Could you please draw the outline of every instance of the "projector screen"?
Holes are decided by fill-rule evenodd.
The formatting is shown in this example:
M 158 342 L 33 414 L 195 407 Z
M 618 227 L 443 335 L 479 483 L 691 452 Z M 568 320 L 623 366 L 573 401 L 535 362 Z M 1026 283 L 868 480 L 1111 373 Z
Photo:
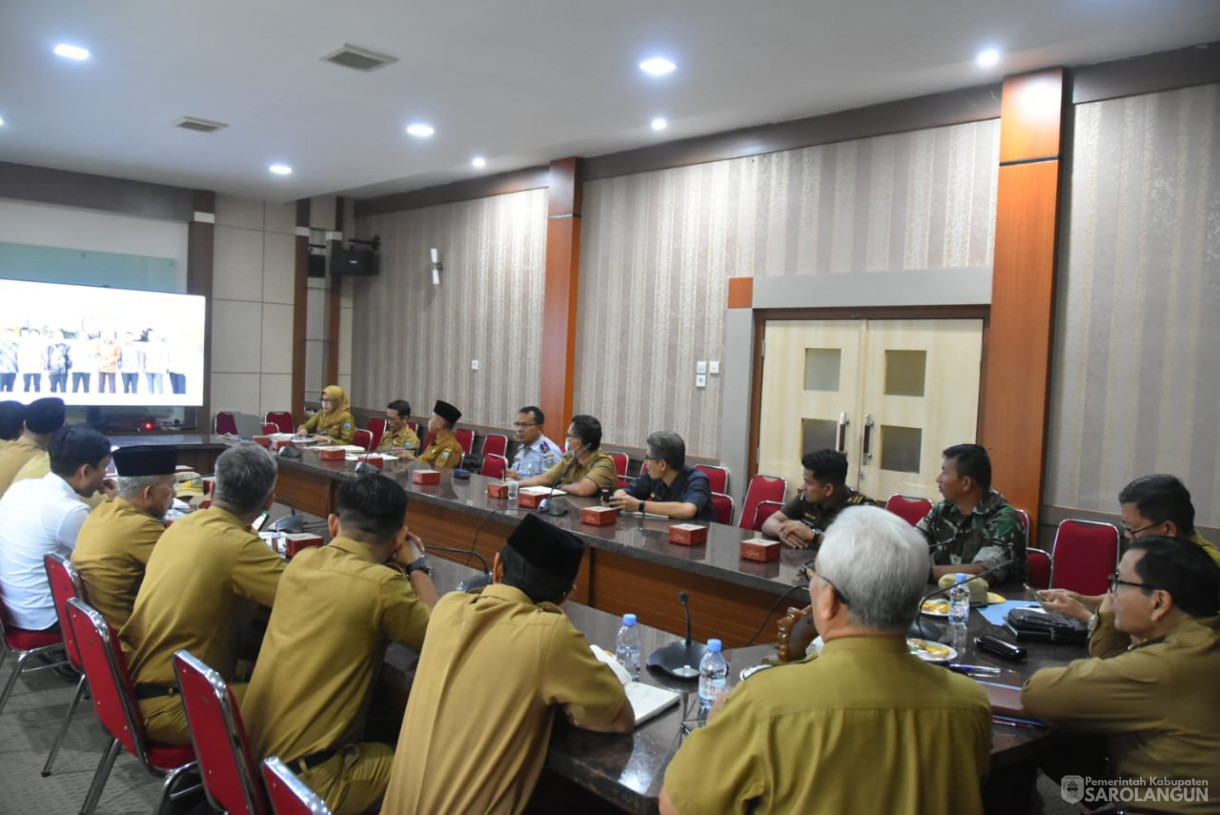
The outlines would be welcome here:
M 0 400 L 14 399 L 26 403 L 45 396 L 60 396 L 67 405 L 96 406 L 198 406 L 202 404 L 204 364 L 205 297 L 144 291 L 0 280 Z

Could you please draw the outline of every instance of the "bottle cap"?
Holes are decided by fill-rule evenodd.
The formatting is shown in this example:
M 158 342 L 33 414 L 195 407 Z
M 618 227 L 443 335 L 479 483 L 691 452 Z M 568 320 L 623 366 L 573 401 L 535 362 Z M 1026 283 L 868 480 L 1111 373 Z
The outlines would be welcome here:
M 955 576 L 955 583 L 964 583 L 968 581 L 969 576 L 965 573 L 957 573 Z
M 719 639 L 709 639 L 707 643 L 707 649 L 709 652 L 718 653 L 722 651 L 722 641 Z
M 632 613 L 625 613 L 622 617 L 623 625 L 628 626 L 635 626 L 637 623 L 637 618 L 636 614 Z

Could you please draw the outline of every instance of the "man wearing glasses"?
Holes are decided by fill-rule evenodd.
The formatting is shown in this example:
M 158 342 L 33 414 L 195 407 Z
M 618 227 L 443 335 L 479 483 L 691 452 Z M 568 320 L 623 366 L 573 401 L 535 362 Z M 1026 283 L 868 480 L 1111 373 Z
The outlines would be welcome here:
M 540 475 L 559 463 L 561 456 L 560 448 L 543 433 L 544 415 L 539 407 L 531 405 L 524 407 L 518 412 L 514 426 L 516 439 L 519 445 L 510 467 L 505 474 L 506 479 L 518 480 Z
M 1190 542 L 1199 547 L 1220 566 L 1220 550 L 1200 535 L 1194 527 L 1195 512 L 1189 491 L 1179 479 L 1172 475 L 1156 474 L 1136 478 L 1119 492 L 1121 523 L 1124 540 L 1134 541 L 1153 536 L 1171 537 Z M 1093 618 L 1105 596 L 1090 596 L 1063 589 L 1049 589 L 1037 593 L 1039 600 L 1046 609 L 1094 624 Z
M 617 490 L 610 499 L 610 505 L 622 511 L 648 512 L 676 519 L 692 519 L 709 522 L 714 521 L 714 509 L 711 499 L 710 481 L 704 472 L 685 463 L 685 444 L 680 435 L 671 431 L 658 431 L 649 435 L 646 442 L 645 471 L 625 488 Z
M 662 815 L 703 813 L 908 812 L 982 813 L 981 780 L 989 765 L 992 724 L 989 700 L 977 682 L 912 657 L 905 638 L 908 627 L 917 615 L 931 558 L 921 535 L 899 517 L 877 507 L 853 507 L 844 511 L 825 535 L 809 587 L 812 614 L 825 645 L 816 657 L 754 673 L 709 714 L 708 724 L 688 737 L 668 767 L 658 805 Z
M 1104 736 L 1110 761 L 1109 776 L 1128 781 L 1136 796 L 1156 795 L 1159 788 L 1181 788 L 1177 799 L 1134 797 L 1132 803 L 1157 801 L 1153 807 L 1158 812 L 1213 812 L 1220 793 L 1220 700 L 1216 691 L 1216 677 L 1220 675 L 1220 620 L 1217 616 L 1220 568 L 1198 545 L 1180 538 L 1140 537 L 1131 541 L 1098 611 L 1098 619 L 1089 641 L 1090 659 L 1077 660 L 1064 667 L 1043 668 L 1025 683 L 1021 699 L 1031 714 L 1055 726 Z M 1100 754 L 1091 755 L 1077 748 L 1063 766 L 1067 773 L 1097 777 L 1105 772 Z
M 541 474 L 521 481 L 519 486 L 544 486 L 576 496 L 594 496 L 603 488 L 612 488 L 617 482 L 617 475 L 612 458 L 600 448 L 602 430 L 599 420 L 590 415 L 575 415 L 572 419 L 565 437 L 566 452 L 559 462 Z

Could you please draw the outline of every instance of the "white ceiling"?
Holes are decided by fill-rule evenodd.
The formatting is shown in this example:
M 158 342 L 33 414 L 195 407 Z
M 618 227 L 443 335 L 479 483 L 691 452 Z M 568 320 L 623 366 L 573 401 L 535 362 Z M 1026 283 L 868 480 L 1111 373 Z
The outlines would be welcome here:
M 1054 65 L 1080 65 L 1220 40 L 1220 0 L 607 0 L 354 0 L 348 3 L 309 0 L 0 0 L 0 160 L 158 182 L 280 201 L 336 192 L 368 197 L 540 164 L 568 155 L 590 156 L 754 124 L 792 119 L 997 81 L 1003 75 Z M 401 61 L 369 75 L 318 60 L 346 42 L 391 54 Z M 641 58 L 663 53 L 679 65 L 674 75 L 655 80 L 636 69 Z M 223 121 L 231 126 L 213 135 L 170 127 L 182 114 Z M 90 48 L 91 60 L 74 64 L 51 54 L 60 41 Z M 404 126 L 415 119 L 431 122 L 438 132 L 426 142 L 405 135 Z M 1005 53 L 998 67 L 980 69 L 973 57 L 991 44 Z M 295 167 L 290 178 L 271 176 L 266 167 L 277 160 Z M 648 125 L 657 114 L 669 118 L 670 128 L 658 135 Z M 487 155 L 488 167 L 477 171 L 468 163 L 475 153 Z

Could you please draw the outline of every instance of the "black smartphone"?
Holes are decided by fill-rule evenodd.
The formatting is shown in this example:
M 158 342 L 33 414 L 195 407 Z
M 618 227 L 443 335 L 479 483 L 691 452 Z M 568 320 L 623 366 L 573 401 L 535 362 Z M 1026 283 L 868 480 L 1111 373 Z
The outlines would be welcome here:
M 1002 658 L 1014 661 L 1024 660 L 1028 652 L 1024 648 L 992 635 L 984 635 L 975 638 L 974 642 L 979 648 Z
M 600 500 L 603 505 L 609 504 L 612 493 L 609 487 L 601 487 L 599 490 Z

